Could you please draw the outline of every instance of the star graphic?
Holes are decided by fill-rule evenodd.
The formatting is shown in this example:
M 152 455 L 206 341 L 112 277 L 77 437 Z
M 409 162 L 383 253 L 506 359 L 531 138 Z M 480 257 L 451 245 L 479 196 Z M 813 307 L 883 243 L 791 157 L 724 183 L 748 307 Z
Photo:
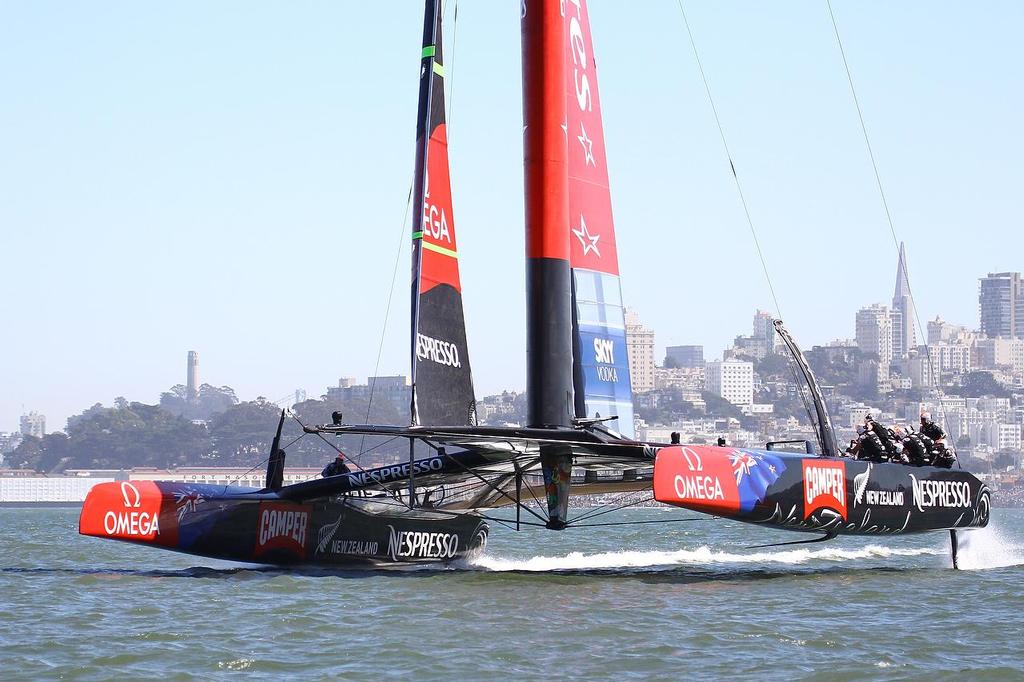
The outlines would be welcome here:
M 600 257 L 602 257 L 597 245 L 600 235 L 592 235 L 589 233 L 582 214 L 580 216 L 580 227 L 571 231 L 579 240 L 583 248 L 583 255 L 586 256 L 592 250 Z
M 581 133 L 577 138 L 582 145 L 585 156 L 585 165 L 594 165 L 596 168 L 596 161 L 592 149 L 593 141 L 588 137 L 582 122 L 582 120 L 580 125 Z
M 731 462 L 735 472 L 737 485 L 741 483 L 744 475 L 749 475 L 753 467 L 757 466 L 758 462 L 750 454 L 741 452 L 736 454 L 730 455 Z

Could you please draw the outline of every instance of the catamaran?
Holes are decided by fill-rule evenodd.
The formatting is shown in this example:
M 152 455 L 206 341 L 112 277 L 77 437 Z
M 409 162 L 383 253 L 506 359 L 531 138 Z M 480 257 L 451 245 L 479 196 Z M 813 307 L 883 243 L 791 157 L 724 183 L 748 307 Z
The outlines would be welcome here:
M 814 534 L 807 543 L 847 536 L 950 531 L 955 566 L 958 529 L 985 527 L 990 515 L 990 490 L 980 479 L 962 469 L 861 461 L 841 456 L 821 392 L 798 347 L 779 322 L 777 328 L 806 381 L 813 400 L 817 447 L 808 441 L 803 452 L 696 445 L 636 441 L 617 253 L 592 37 L 585 0 L 523 0 L 522 23 L 527 299 L 527 426 L 519 427 L 480 426 L 476 421 L 461 296 L 447 160 L 439 0 L 426 1 L 418 121 L 414 233 L 411 423 L 407 426 L 327 424 L 305 429 L 322 437 L 352 434 L 397 437 L 410 443 L 409 462 L 281 486 L 283 455 L 274 444 L 264 490 L 162 483 L 108 483 L 94 487 L 83 507 L 80 528 L 84 534 L 150 544 L 211 557 L 270 563 L 386 564 L 413 561 L 451 561 L 483 550 L 491 523 L 562 530 L 586 527 L 598 512 L 590 509 L 570 519 L 570 497 L 612 492 L 629 493 L 725 519 Z M 490 517 L 490 509 L 514 505 L 515 517 Z M 415 446 L 429 449 L 429 457 L 415 458 Z

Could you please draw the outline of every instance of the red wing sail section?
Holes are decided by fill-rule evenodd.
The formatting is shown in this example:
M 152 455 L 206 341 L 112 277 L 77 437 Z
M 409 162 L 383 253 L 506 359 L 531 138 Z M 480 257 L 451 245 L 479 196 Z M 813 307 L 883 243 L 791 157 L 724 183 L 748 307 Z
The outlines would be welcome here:
M 615 236 L 595 61 L 586 0 L 568 0 L 564 3 L 566 42 L 566 89 L 567 105 L 566 132 L 568 151 L 570 247 L 573 289 L 574 381 L 577 416 L 619 416 L 613 427 L 629 438 L 634 436 L 633 406 Z
M 442 58 L 440 1 L 428 0 L 426 4 L 421 64 L 413 227 L 412 319 L 413 383 L 412 419 L 414 424 L 439 425 L 467 425 L 475 422 L 475 403 L 466 337 L 449 171 L 444 92 L 444 63 Z

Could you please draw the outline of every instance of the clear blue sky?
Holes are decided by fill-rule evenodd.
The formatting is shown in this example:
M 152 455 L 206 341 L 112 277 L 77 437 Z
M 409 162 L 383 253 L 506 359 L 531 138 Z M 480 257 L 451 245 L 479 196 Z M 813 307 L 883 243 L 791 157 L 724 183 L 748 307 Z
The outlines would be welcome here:
M 47 413 L 51 430 L 84 407 L 119 396 L 147 402 L 184 377 L 186 350 L 199 350 L 203 380 L 276 399 L 301 386 L 316 396 L 340 376 L 364 377 L 373 371 L 398 245 L 403 249 L 380 373 L 407 373 L 408 247 L 403 211 L 412 172 L 422 7 L 419 3 L 75 2 L 0 2 L 0 430 L 15 429 L 22 406 Z M 1021 190 L 1024 6 L 1017 2 L 836 2 L 834 6 L 899 235 L 907 241 L 911 276 L 922 315 L 977 325 L 977 277 L 994 270 L 1024 270 Z M 856 307 L 891 298 L 896 259 L 824 1 L 772 3 L 690 1 L 686 6 L 787 322 L 805 346 L 851 335 Z M 657 333 L 658 344 L 703 343 L 714 356 L 738 333 L 748 333 L 752 311 L 772 305 L 674 0 L 633 3 L 592 0 L 591 6 L 625 299 Z M 519 2 L 464 0 L 459 5 L 454 56 L 450 5 L 447 33 L 453 186 L 473 368 L 479 395 L 524 386 L 524 291 Z

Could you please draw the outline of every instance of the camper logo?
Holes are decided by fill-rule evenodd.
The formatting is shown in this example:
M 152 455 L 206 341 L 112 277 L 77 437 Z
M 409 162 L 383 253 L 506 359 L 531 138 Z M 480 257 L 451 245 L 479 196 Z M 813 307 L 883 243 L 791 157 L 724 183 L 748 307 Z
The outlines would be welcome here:
M 818 510 L 827 510 L 839 515 L 844 521 L 847 517 L 847 503 L 845 469 L 844 462 L 835 462 L 811 460 L 803 460 L 804 516 L 805 520 Z
M 275 551 L 281 551 L 299 558 L 305 558 L 310 515 L 309 506 L 286 503 L 265 502 L 260 504 L 257 540 L 255 551 L 256 557 Z

